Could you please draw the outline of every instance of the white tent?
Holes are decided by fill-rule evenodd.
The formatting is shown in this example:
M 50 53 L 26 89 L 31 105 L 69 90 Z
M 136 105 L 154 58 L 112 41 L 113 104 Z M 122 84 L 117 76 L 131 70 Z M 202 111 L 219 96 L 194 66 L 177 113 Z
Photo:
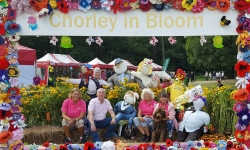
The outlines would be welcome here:
M 18 77 L 19 83 L 19 85 L 21 85 L 25 86 L 33 84 L 33 78 L 34 78 L 36 74 L 35 73 L 35 68 L 36 54 L 36 50 L 34 49 L 29 48 L 24 46 L 18 45 L 17 50 L 18 48 L 18 58 L 19 64 L 18 68 L 20 72 L 20 76 Z
M 108 64 L 104 63 L 104 62 L 97 58 L 96 58 L 91 61 L 87 63 L 90 64 L 94 67 L 98 67 L 102 69 L 111 68 L 112 68 L 112 66 Z
M 41 58 L 37 60 L 37 66 L 40 67 L 46 67 L 50 65 L 53 66 L 80 66 L 81 63 L 72 58 L 70 55 L 59 54 L 55 54 L 49 53 L 47 54 Z
M 97 58 L 96 58 L 91 61 L 87 63 L 93 65 L 102 64 L 107 64 L 105 63 L 99 59 Z
M 159 65 L 155 63 L 153 63 L 152 62 L 153 70 L 157 71 L 161 71 L 162 70 L 162 66 Z
M 127 63 L 128 69 L 135 70 L 137 69 L 137 66 L 135 66 L 132 64 L 127 60 L 124 61 Z M 115 66 L 115 62 L 116 60 L 115 58 L 112 62 L 108 63 L 108 64 L 113 66 L 114 64 Z
M 47 54 L 41 58 L 37 60 L 37 67 L 41 67 L 37 69 L 37 73 L 41 78 L 41 83 L 47 85 L 48 83 L 48 79 L 49 73 L 48 66 L 70 66 L 68 67 L 80 66 L 81 64 L 81 63 L 72 58 L 70 55 L 59 54 L 55 54 L 49 53 Z

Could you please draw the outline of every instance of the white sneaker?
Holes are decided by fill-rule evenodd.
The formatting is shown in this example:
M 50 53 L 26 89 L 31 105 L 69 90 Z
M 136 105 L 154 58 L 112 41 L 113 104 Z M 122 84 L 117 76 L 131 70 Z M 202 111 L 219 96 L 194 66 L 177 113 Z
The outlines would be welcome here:
M 171 132 L 168 134 L 170 138 L 171 136 L 172 138 L 172 132 Z

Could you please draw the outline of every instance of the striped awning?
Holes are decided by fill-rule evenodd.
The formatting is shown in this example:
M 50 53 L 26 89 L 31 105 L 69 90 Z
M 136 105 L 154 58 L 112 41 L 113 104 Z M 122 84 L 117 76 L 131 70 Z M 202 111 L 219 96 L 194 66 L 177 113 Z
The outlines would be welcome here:
M 75 60 L 69 55 L 59 54 L 55 54 L 49 53 L 47 54 L 41 58 L 37 60 L 37 66 L 39 67 L 51 65 L 52 66 L 79 66 L 81 63 Z

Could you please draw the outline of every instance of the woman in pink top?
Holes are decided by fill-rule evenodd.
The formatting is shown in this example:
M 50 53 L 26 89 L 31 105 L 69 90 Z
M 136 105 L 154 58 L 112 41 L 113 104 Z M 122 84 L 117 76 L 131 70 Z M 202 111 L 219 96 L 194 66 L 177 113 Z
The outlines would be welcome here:
M 62 105 L 61 112 L 62 110 L 62 119 L 63 117 L 62 124 L 63 128 L 66 138 L 66 142 L 64 143 L 71 143 L 70 137 L 69 136 L 70 128 L 74 128 L 74 127 L 78 128 L 78 130 L 80 137 L 80 141 L 81 143 L 85 143 L 85 140 L 83 136 L 84 130 L 84 121 L 83 119 L 85 115 L 86 111 L 86 104 L 84 100 L 81 100 L 82 96 L 81 91 L 77 88 L 72 89 L 72 90 L 69 95 L 69 98 L 65 100 L 64 101 Z
M 154 107 L 157 102 L 154 99 L 154 93 L 148 88 L 144 88 L 141 95 L 142 100 L 140 102 L 138 108 L 138 116 L 133 119 L 135 125 L 138 129 L 143 135 L 142 142 L 147 142 L 151 141 L 151 138 L 149 129 L 149 125 L 150 123 L 153 119 L 153 113 Z
M 168 133 L 169 137 L 172 137 L 172 132 L 175 125 L 176 131 L 178 131 L 178 123 L 175 117 L 176 112 L 175 111 L 174 105 L 170 102 L 169 101 L 169 97 L 168 93 L 164 92 L 160 92 L 162 93 L 159 93 L 158 97 L 159 101 L 159 103 L 155 105 L 154 109 L 154 113 L 158 108 L 162 108 L 165 109 L 166 113 L 166 117 L 167 116 L 165 119 L 167 120 L 166 124 L 167 130 L 168 128 Z

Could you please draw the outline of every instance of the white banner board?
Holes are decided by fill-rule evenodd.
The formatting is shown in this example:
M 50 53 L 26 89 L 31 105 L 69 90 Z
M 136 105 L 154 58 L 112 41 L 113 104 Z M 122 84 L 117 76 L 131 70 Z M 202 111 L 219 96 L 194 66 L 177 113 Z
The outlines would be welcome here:
M 150 11 L 146 12 L 139 10 L 132 11 L 114 14 L 103 10 L 96 10 L 92 9 L 86 13 L 78 10 L 72 10 L 68 13 L 64 14 L 56 10 L 49 16 L 45 16 L 39 19 L 38 15 L 32 16 L 29 14 L 18 14 L 16 22 L 21 25 L 21 30 L 20 35 L 49 36 L 55 35 L 56 36 L 65 36 L 63 35 L 72 36 L 185 36 L 212 35 L 210 36 L 219 35 L 238 35 L 236 31 L 237 24 L 236 19 L 238 12 L 235 10 L 230 10 L 226 12 L 222 12 L 218 10 L 210 10 L 206 9 L 200 13 L 194 13 L 190 11 L 181 11 L 173 9 L 169 10 L 159 11 L 152 9 Z M 230 26 L 221 26 L 220 23 L 222 16 L 226 16 L 228 20 L 232 20 Z M 33 23 L 38 23 L 31 29 Z M 28 20 L 28 17 L 33 18 L 32 20 Z

